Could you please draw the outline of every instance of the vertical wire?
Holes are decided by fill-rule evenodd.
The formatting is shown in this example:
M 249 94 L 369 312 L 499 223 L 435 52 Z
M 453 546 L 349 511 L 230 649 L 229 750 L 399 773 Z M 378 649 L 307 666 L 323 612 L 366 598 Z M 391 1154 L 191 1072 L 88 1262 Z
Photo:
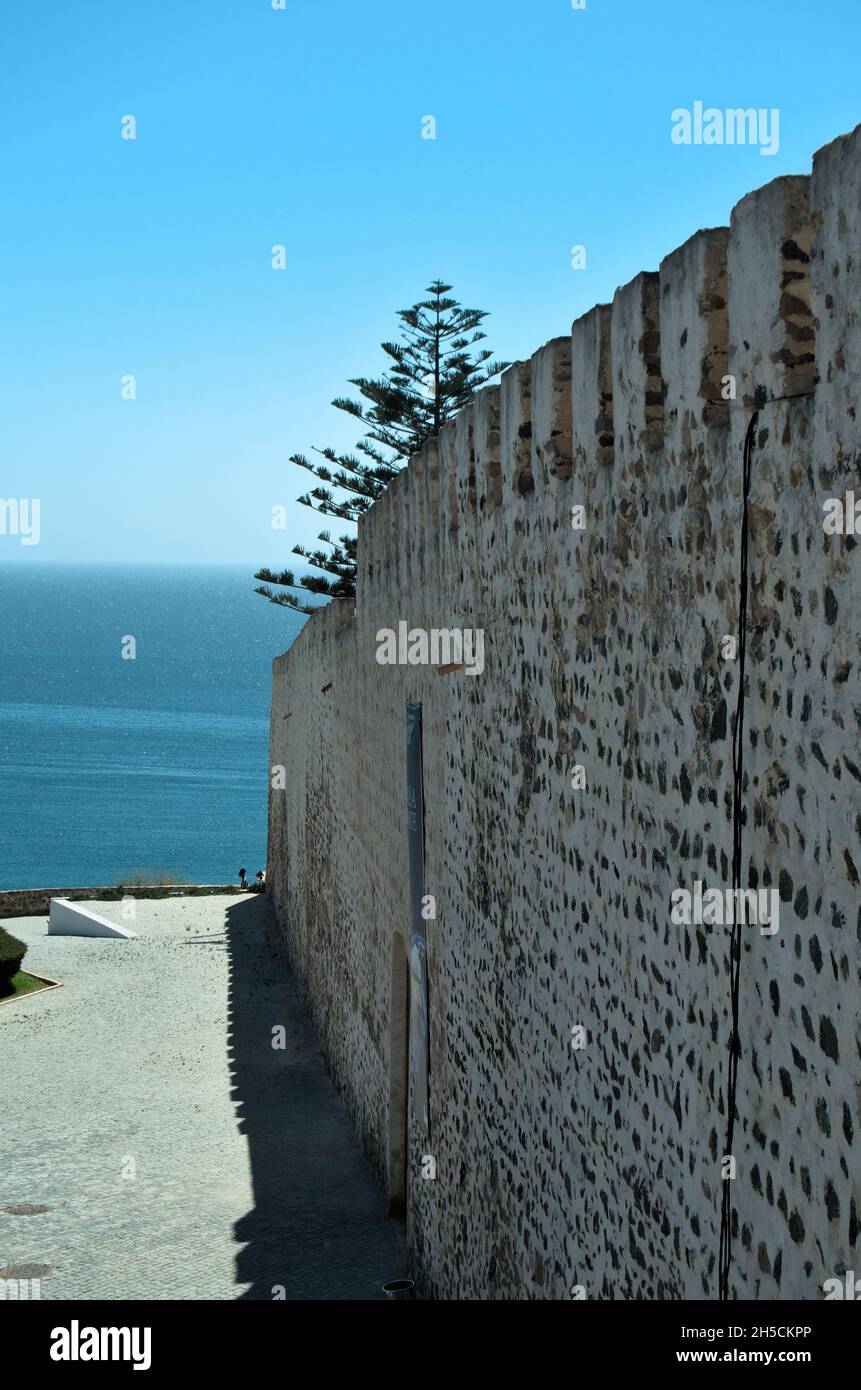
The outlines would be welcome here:
M 733 900 L 737 907 L 739 900 L 736 890 L 741 888 L 742 846 L 742 803 L 744 768 L 744 750 L 745 674 L 748 598 L 749 502 L 753 440 L 759 412 L 755 411 L 749 423 L 744 441 L 742 491 L 742 520 L 740 550 L 739 604 L 739 677 L 736 709 L 733 721 L 733 745 L 732 750 L 733 782 L 732 872 Z M 728 1051 L 726 1094 L 726 1138 L 723 1157 L 732 1155 L 735 1122 L 736 1094 L 739 1051 L 739 996 L 741 953 L 741 913 L 735 909 L 730 937 L 730 1000 L 731 1026 Z M 719 1262 L 719 1300 L 726 1301 L 729 1297 L 729 1278 L 732 1249 L 732 1216 L 731 1177 L 723 1178 L 721 1210 Z

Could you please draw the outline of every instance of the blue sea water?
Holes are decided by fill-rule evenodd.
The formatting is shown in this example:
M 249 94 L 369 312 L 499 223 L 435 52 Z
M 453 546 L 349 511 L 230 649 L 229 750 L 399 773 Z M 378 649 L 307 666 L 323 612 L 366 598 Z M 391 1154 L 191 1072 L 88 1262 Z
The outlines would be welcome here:
M 0 888 L 110 885 L 136 872 L 163 870 L 193 882 L 234 882 L 241 865 L 251 878 L 265 865 L 268 774 L 268 722 L 272 658 L 289 647 L 307 619 L 254 595 L 253 567 L 72 566 L 16 563 L 0 567 Z M 123 638 L 135 637 L 136 659 L 122 659 Z

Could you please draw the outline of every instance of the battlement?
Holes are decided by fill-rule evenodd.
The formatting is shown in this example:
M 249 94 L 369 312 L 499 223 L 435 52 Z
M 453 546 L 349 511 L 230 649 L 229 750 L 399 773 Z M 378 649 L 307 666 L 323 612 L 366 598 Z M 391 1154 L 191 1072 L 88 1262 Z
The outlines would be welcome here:
M 744 197 L 732 211 L 729 226 L 700 231 L 664 258 L 656 272 L 643 272 L 616 291 L 611 305 L 598 305 L 573 323 L 570 334 L 552 339 L 529 358 L 511 365 L 497 384 L 484 388 L 408 465 L 384 496 L 359 520 L 358 608 L 382 591 L 434 581 L 449 589 L 463 570 L 475 578 L 491 535 L 515 545 L 520 521 L 539 509 L 566 525 L 569 506 L 612 488 L 613 475 L 637 461 L 644 471 L 661 450 L 677 451 L 693 468 L 702 431 L 728 429 L 737 444 L 754 409 L 768 401 L 807 395 L 823 381 L 825 394 L 837 403 L 850 388 L 845 365 L 847 345 L 856 343 L 861 321 L 861 281 L 846 258 L 847 217 L 859 217 L 851 198 L 861 179 L 861 127 L 817 152 L 813 176 L 782 176 Z M 837 452 L 845 460 L 858 446 L 858 430 L 842 422 Z M 830 216 L 837 202 L 854 212 Z

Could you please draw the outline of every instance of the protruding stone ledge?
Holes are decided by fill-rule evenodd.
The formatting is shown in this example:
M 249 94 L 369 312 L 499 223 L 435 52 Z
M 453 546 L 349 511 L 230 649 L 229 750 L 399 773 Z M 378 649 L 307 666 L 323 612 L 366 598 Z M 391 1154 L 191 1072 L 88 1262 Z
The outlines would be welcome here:
M 858 467 L 853 455 L 861 448 L 861 414 L 858 378 L 848 365 L 861 359 L 861 124 L 855 130 L 830 143 L 814 155 L 810 193 L 813 228 L 813 253 L 811 265 L 811 306 L 816 321 L 818 390 L 822 395 L 829 435 L 833 438 L 836 476 L 848 475 L 854 478 Z
M 439 448 L 439 469 L 441 509 L 441 519 L 444 536 L 452 538 L 459 528 L 460 516 L 457 500 L 457 426 L 456 417 L 445 422 L 441 429 L 438 442 Z
M 737 397 L 748 413 L 768 400 L 809 393 L 815 382 L 815 336 L 810 294 L 810 269 L 812 238 L 808 176 L 784 176 L 743 197 L 732 211 L 727 260 L 730 341 L 728 371 L 736 380 Z
M 408 477 L 406 483 L 405 494 L 409 499 L 409 510 L 412 548 L 416 572 L 421 572 L 425 565 L 426 526 L 425 507 L 425 457 L 423 451 L 411 455 L 408 467 Z
M 611 329 L 612 310 L 609 304 L 597 305 L 571 325 L 571 386 L 572 452 L 577 472 L 589 470 L 594 465 L 612 465 L 614 454 L 614 428 Z
M 439 563 L 440 503 L 439 451 L 438 439 L 427 440 L 422 449 L 423 473 L 423 511 L 425 531 L 424 541 L 426 560 L 426 567 Z
M 533 475 L 545 486 L 552 478 L 567 479 L 572 475 L 571 337 L 565 336 L 553 339 L 536 352 L 531 359 L 532 412 L 531 466 Z
M 617 291 L 613 299 L 611 327 L 613 406 L 616 446 L 632 454 L 659 447 L 663 433 L 664 396 L 661 368 L 660 315 L 660 278 L 658 272 L 643 272 Z
M 534 491 L 535 481 L 532 470 L 532 411 L 531 366 L 530 362 L 516 362 L 502 375 L 500 386 L 500 418 L 503 501 L 512 496 L 519 498 L 526 497 Z
M 500 388 L 495 385 L 486 387 L 476 393 L 474 431 L 476 466 L 477 504 L 480 515 L 497 508 L 501 500 Z
M 724 388 L 727 374 L 729 329 L 727 290 L 727 251 L 730 231 L 725 227 L 700 231 L 665 258 L 660 265 L 660 335 L 665 393 L 664 408 L 664 431 L 678 424 L 685 426 L 723 424 L 728 419 L 729 395 Z
M 457 484 L 456 493 L 460 514 L 471 522 L 475 515 L 477 499 L 474 435 L 475 403 L 471 400 L 458 414 L 455 419 L 455 453 Z

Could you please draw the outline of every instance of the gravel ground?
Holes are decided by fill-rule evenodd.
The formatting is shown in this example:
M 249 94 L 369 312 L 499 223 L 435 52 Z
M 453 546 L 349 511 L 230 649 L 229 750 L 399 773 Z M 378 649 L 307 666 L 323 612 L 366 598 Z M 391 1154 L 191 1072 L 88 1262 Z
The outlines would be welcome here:
M 25 968 L 61 981 L 64 987 L 0 1006 L 0 1057 L 14 1101 L 4 1108 L 0 1146 L 0 1277 L 26 1277 L 22 1266 L 40 1266 L 42 1299 L 378 1299 L 382 1281 L 404 1274 L 402 1228 L 385 1214 L 384 1202 L 357 1144 L 351 1124 L 327 1076 L 279 941 L 270 927 L 266 896 L 250 895 L 138 900 L 135 921 L 123 921 L 120 903 L 87 903 L 95 911 L 140 933 L 134 941 L 47 936 L 47 918 L 9 919 L 2 925 L 29 945 Z M 24 1205 L 48 1209 L 14 1214 L 2 1209 Z M 273 1048 L 273 1029 L 283 1028 L 284 1048 Z

